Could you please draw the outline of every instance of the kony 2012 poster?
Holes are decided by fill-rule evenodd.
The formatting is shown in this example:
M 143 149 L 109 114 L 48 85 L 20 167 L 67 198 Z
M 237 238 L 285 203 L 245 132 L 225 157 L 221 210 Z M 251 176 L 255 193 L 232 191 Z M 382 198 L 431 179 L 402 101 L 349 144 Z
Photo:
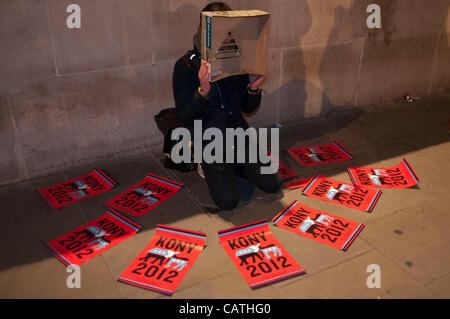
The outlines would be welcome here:
M 308 183 L 311 178 L 312 177 L 308 177 L 304 178 L 301 178 L 291 179 L 283 183 L 286 188 L 291 189 L 295 189 L 300 188 L 304 186 Z
M 54 209 L 58 209 L 76 202 L 110 190 L 116 186 L 117 182 L 115 181 L 102 170 L 96 167 L 92 172 L 83 176 L 73 178 L 65 182 L 52 186 L 37 190 L 40 195 L 49 206 Z
M 297 176 L 298 175 L 282 162 L 279 160 L 278 159 L 279 167 L 279 172 L 282 179 L 282 180 L 286 180 Z
M 297 176 L 297 174 L 293 171 L 280 160 L 271 155 L 269 151 L 268 154 L 271 158 L 274 161 L 278 164 L 279 170 L 278 170 L 280 175 L 283 181 L 284 180 L 289 179 Z
M 112 209 L 110 209 L 100 217 L 61 236 L 46 243 L 47 246 L 56 257 L 67 266 L 72 265 L 79 265 L 100 254 L 106 250 L 131 237 L 141 230 L 141 226 L 128 219 Z
M 349 151 L 342 145 L 336 141 L 334 141 L 328 144 L 307 147 L 303 147 L 294 149 L 288 149 L 288 153 L 301 165 L 306 166 L 311 166 L 330 163 L 349 160 L 353 158 L 353 154 Z
M 138 217 L 142 216 L 163 202 L 177 193 L 183 186 L 180 184 L 165 178 L 160 177 L 153 174 L 148 173 L 142 181 L 106 202 L 105 205 L 113 208 L 121 212 L 129 214 Z
M 323 200 L 329 202 L 367 212 L 372 212 L 383 191 L 346 183 L 332 179 L 316 173 L 304 188 L 302 194 L 311 197 Z
M 293 171 L 283 163 L 279 160 L 279 172 L 281 177 L 283 181 L 283 184 L 286 188 L 291 189 L 295 189 L 303 187 L 310 179 L 312 177 L 301 178 Z
M 268 155 L 271 156 L 271 159 L 278 163 L 279 167 L 279 173 L 283 181 L 283 184 L 286 188 L 291 189 L 296 189 L 302 187 L 308 182 L 311 177 L 302 178 L 298 177 L 297 173 L 296 173 L 280 160 L 272 156 L 270 152 L 268 152 Z
M 282 211 L 272 219 L 274 225 L 281 228 L 322 243 L 335 248 L 346 251 L 354 241 L 365 226 L 364 224 L 356 222 L 337 216 L 319 210 L 305 205 L 296 200 L 294 200 Z
M 399 164 L 389 168 L 375 167 L 351 167 L 347 168 L 349 174 L 352 181 L 355 185 L 376 188 L 407 188 L 415 186 L 420 180 L 406 159 L 403 159 Z
M 199 232 L 193 231 L 162 225 L 158 225 L 155 234 L 149 243 L 131 263 L 117 279 L 123 283 L 169 295 L 173 294 L 180 283 L 205 247 L 206 238 L 206 234 Z
M 272 234 L 268 226 L 267 220 L 262 220 L 256 222 L 219 231 L 218 233 L 221 245 L 246 281 L 251 288 L 256 288 L 265 286 L 274 282 L 306 273 L 305 271 L 287 251 L 276 239 Z

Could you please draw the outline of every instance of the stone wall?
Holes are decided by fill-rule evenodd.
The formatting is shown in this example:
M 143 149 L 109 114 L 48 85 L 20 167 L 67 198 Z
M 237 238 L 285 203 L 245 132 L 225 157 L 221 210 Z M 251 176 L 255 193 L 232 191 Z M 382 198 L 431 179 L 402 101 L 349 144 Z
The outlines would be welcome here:
M 15 182 L 81 164 L 101 165 L 102 160 L 153 151 L 160 147 L 162 137 L 152 118 L 162 109 L 174 106 L 171 84 L 174 61 L 192 47 L 192 37 L 198 25 L 200 11 L 209 1 L 152 0 L 0 0 L 0 143 L 0 184 Z M 268 73 L 261 108 L 249 121 L 256 126 L 271 124 L 275 121 L 285 122 L 318 116 L 334 108 L 372 104 L 398 98 L 406 91 L 418 97 L 450 86 L 450 62 L 449 37 L 450 31 L 449 0 L 228 0 L 228 4 L 234 9 L 261 9 L 271 12 Z M 366 7 L 374 2 L 381 7 L 382 28 L 368 29 Z M 71 2 L 81 6 L 81 29 L 68 29 L 66 8 Z

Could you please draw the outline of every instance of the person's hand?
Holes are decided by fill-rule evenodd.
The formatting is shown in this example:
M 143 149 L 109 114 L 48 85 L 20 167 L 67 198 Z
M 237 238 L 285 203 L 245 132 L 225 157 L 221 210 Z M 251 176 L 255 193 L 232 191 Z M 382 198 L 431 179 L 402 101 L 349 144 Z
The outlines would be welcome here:
M 210 72 L 208 70 L 208 63 L 204 60 L 202 60 L 201 66 L 199 70 L 198 74 L 200 85 L 201 90 L 207 94 L 209 93 L 210 89 L 210 84 L 209 80 L 210 76 Z
M 258 87 L 261 86 L 262 82 L 264 81 L 265 77 L 262 75 L 249 74 L 249 82 L 251 90 L 255 91 L 258 90 Z

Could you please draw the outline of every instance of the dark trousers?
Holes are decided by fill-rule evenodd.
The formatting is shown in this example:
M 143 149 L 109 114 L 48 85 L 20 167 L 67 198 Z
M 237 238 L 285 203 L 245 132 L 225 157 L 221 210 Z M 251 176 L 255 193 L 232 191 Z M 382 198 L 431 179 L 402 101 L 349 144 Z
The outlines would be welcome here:
M 215 163 L 211 164 L 202 163 L 202 167 L 209 190 L 210 195 L 217 206 L 223 210 L 230 210 L 234 208 L 238 205 L 240 197 L 239 190 L 239 184 L 238 177 L 245 179 L 260 189 L 268 193 L 277 193 L 281 187 L 281 178 L 278 172 L 274 174 L 261 174 L 260 170 L 261 166 L 268 166 L 260 163 L 241 163 L 227 164 L 228 163 L 219 164 Z

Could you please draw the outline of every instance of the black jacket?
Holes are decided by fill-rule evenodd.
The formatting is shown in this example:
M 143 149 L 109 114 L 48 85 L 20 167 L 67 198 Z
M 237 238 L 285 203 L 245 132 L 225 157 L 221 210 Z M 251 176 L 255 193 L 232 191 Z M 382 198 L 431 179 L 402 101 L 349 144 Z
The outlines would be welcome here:
M 192 132 L 194 120 L 201 119 L 203 130 L 212 127 L 220 129 L 225 137 L 225 128 L 241 128 L 245 129 L 249 127 L 243 116 L 243 112 L 248 114 L 254 112 L 260 104 L 261 100 L 261 93 L 257 94 L 249 94 L 247 90 L 249 79 L 247 74 L 229 77 L 211 84 L 211 88 L 208 98 L 202 96 L 198 91 L 200 85 L 198 77 L 198 73 L 200 66 L 200 55 L 196 50 L 192 50 L 178 60 L 175 65 L 173 76 L 173 91 L 177 118 L 187 126 Z

